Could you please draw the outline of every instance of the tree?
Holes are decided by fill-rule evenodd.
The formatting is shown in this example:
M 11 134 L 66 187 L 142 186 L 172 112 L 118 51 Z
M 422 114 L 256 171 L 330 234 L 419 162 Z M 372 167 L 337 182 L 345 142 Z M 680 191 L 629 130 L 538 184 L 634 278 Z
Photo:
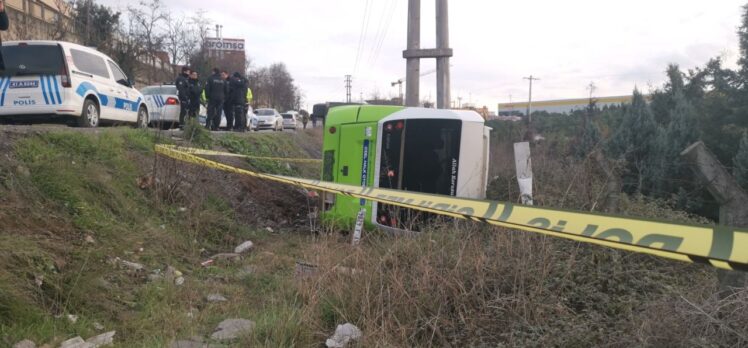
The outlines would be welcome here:
M 172 65 L 184 65 L 188 63 L 190 54 L 196 51 L 199 45 L 199 42 L 195 32 L 192 27 L 188 25 L 188 20 L 182 15 L 173 16 L 167 13 L 166 18 L 166 26 L 164 36 L 164 47 L 171 58 Z
M 250 87 L 253 91 L 254 95 L 254 107 L 268 107 L 280 110 L 289 110 L 294 109 L 297 105 L 298 97 L 300 93 L 299 89 L 294 84 L 294 80 L 288 71 L 284 63 L 275 63 L 268 67 L 264 67 L 251 72 L 249 76 Z
M 733 174 L 741 187 L 748 191 L 748 132 L 745 132 L 740 142 L 739 149 L 736 155 L 733 160 Z
M 100 50 L 109 53 L 114 45 L 115 39 L 115 35 L 120 25 L 120 20 L 121 14 L 103 5 L 98 4 L 92 0 L 76 0 L 73 4 L 72 18 L 75 29 L 83 45 L 87 46 L 96 47 Z
M 148 63 L 146 79 L 149 84 L 154 82 L 156 75 L 157 57 L 156 59 L 157 52 L 163 49 L 164 39 L 162 24 L 166 21 L 167 17 L 163 4 L 160 0 L 149 0 L 148 2 L 141 0 L 138 7 L 128 6 L 129 18 L 134 25 L 130 34 L 144 47 L 144 60 Z M 147 11 L 140 10 L 141 8 L 149 9 Z
M 740 57 L 738 61 L 740 82 L 744 88 L 748 83 L 748 5 L 744 5 L 742 9 L 743 10 L 742 17 L 742 21 L 741 25 L 738 30 L 738 35 L 740 51 Z
M 654 140 L 658 131 L 657 125 L 643 95 L 638 90 L 634 90 L 632 103 L 624 108 L 623 119 L 608 144 L 608 153 L 614 157 L 625 160 L 626 166 L 623 181 L 624 190 L 628 192 L 646 193 L 645 186 L 648 166 L 652 162 L 652 150 L 654 146 Z

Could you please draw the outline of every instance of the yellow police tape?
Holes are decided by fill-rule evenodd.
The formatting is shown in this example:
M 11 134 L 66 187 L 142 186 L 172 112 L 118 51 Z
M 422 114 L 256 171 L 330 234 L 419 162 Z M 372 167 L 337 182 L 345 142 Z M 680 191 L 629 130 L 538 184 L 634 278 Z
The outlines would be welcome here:
M 320 159 L 302 158 L 292 158 L 272 157 L 268 157 L 245 155 L 232 153 L 201 149 L 193 148 L 179 148 L 181 151 L 195 155 L 219 156 L 226 157 L 235 157 L 262 160 L 282 161 L 287 162 L 312 163 L 320 163 L 323 161 Z M 169 148 L 176 148 L 176 145 L 160 145 Z
M 427 212 L 519 230 L 535 232 L 547 235 L 688 262 L 702 263 L 723 269 L 748 271 L 748 229 L 723 226 L 692 225 L 616 216 L 516 205 L 504 202 L 480 200 L 368 187 L 364 188 L 357 186 L 260 173 L 242 169 L 198 157 L 189 149 L 157 145 L 156 152 L 178 160 L 221 170 L 311 189 L 329 192 Z

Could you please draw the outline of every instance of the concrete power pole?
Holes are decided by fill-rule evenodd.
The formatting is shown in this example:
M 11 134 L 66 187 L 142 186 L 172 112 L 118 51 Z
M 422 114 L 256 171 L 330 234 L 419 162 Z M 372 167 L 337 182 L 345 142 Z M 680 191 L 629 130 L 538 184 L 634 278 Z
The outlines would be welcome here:
M 436 58 L 437 62 L 437 109 L 443 109 L 449 108 L 451 98 L 450 56 L 441 56 Z M 448 9 L 448 0 L 436 0 L 436 42 L 437 50 L 449 49 L 449 32 Z
M 352 80 L 352 75 L 345 75 L 345 79 L 346 97 L 346 102 L 349 103 L 351 102 L 351 98 Z
M 748 226 L 748 209 L 744 208 L 748 205 L 748 194 L 740 186 L 714 155 L 708 149 L 703 142 L 699 141 L 683 151 L 680 156 L 688 162 L 701 183 L 705 186 L 720 206 L 719 215 L 719 223 L 725 226 L 744 227 Z M 742 288 L 746 286 L 746 272 L 727 271 L 719 269 L 718 273 L 719 289 L 722 297 L 729 295 L 734 288 Z M 727 228 L 720 238 L 734 238 L 732 229 Z M 719 250 L 720 256 L 729 256 L 730 250 Z
M 406 85 L 405 106 L 420 106 L 420 58 L 437 58 L 437 108 L 450 108 L 450 71 L 449 58 L 453 56 L 453 50 L 449 48 L 448 25 L 448 0 L 435 0 L 436 8 L 436 25 L 437 49 L 420 49 L 420 26 L 421 4 L 420 0 L 409 0 L 408 7 L 408 24 L 407 49 L 403 52 L 403 56 L 406 60 Z
M 537 81 L 541 79 L 535 77 L 531 75 L 528 77 L 524 77 L 523 79 L 529 80 L 529 95 L 527 107 L 527 111 L 526 118 L 528 125 L 531 124 L 532 119 L 531 117 L 531 113 L 532 93 L 533 81 Z

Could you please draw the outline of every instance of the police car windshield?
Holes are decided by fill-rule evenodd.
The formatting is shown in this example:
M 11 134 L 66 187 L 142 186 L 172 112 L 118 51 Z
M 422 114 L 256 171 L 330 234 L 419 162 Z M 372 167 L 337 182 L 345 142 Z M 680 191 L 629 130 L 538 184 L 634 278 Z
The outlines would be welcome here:
M 2 57 L 5 64 L 5 68 L 0 70 L 0 76 L 42 75 L 61 74 L 64 72 L 64 63 L 60 47 L 56 45 L 11 45 L 2 47 Z
M 177 90 L 175 86 L 150 86 L 152 87 L 147 87 L 141 90 L 142 95 L 175 95 L 177 94 Z
M 257 115 L 260 116 L 272 116 L 276 113 L 271 109 L 261 109 L 257 111 Z

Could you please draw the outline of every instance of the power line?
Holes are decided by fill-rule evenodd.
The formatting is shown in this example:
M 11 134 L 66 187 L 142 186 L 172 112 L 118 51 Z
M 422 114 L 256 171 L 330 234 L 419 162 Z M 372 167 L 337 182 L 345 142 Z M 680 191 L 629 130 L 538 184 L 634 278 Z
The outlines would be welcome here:
M 370 1 L 366 0 L 364 8 L 364 12 L 361 29 L 357 51 L 355 60 L 354 65 L 354 75 L 357 71 L 358 67 L 361 56 L 362 51 L 365 44 L 366 39 L 366 35 L 368 31 L 368 24 L 370 16 Z

